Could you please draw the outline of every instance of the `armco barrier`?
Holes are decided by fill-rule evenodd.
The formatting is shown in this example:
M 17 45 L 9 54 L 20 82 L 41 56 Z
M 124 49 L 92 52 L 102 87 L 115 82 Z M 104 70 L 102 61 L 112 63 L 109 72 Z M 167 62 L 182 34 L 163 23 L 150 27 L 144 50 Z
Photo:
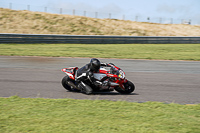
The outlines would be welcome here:
M 1 33 L 0 36 L 0 43 L 22 43 L 26 44 L 39 43 L 49 43 L 53 44 L 58 43 L 79 44 L 200 44 L 200 37 L 173 37 L 167 36 L 169 37 L 149 36 L 108 36 L 88 35 L 54 35 L 26 34 L 7 34 Z

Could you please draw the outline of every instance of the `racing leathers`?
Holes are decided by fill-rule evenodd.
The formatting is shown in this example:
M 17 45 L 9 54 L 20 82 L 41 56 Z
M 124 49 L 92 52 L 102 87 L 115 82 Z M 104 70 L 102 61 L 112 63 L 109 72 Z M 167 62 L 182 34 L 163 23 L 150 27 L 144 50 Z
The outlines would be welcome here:
M 76 83 L 81 90 L 83 92 L 87 94 L 91 94 L 93 90 L 90 85 L 95 86 L 101 85 L 101 82 L 97 81 L 94 77 L 93 73 L 96 72 L 98 72 L 101 64 L 99 60 L 94 58 L 92 59 L 91 60 L 89 64 L 87 64 L 81 68 L 76 71 L 75 78 Z

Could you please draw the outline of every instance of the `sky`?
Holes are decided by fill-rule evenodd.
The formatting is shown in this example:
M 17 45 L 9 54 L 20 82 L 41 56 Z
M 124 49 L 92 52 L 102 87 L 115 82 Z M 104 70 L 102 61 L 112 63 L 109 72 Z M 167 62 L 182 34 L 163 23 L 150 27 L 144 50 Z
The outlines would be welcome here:
M 172 23 L 191 22 L 191 24 L 196 25 L 200 25 L 200 0 L 0 0 L 0 7 L 6 8 L 10 8 L 16 10 L 24 10 L 37 11 L 54 13 L 63 14 L 77 15 L 100 18 L 105 18 L 120 19 L 136 21 L 163 23 L 167 24 Z

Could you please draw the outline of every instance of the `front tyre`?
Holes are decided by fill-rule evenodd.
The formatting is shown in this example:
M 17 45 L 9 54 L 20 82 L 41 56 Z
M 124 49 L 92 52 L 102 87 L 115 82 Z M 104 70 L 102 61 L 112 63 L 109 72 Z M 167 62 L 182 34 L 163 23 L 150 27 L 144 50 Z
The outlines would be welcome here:
M 64 78 L 63 76 L 62 82 L 61 82 L 63 87 L 67 90 L 70 91 L 74 91 L 74 89 L 71 89 L 73 88 L 66 83 L 69 82 L 69 81 L 74 83 L 74 80 L 70 79 L 69 76 L 65 76 Z
M 133 92 L 135 90 L 135 86 L 131 81 L 127 81 L 124 85 L 125 89 L 123 89 L 120 87 L 116 87 L 115 90 L 120 93 L 123 94 L 129 94 Z

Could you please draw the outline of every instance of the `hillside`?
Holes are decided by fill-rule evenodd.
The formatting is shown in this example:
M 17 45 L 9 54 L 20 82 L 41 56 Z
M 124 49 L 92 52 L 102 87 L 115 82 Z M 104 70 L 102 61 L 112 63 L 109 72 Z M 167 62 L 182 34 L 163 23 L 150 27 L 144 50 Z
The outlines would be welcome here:
M 13 33 L 36 34 L 58 34 L 81 35 L 115 35 L 148 36 L 200 36 L 200 26 L 180 24 L 161 24 L 142 22 L 138 22 L 122 20 L 110 19 L 98 19 L 86 17 L 78 16 L 67 15 L 53 14 L 39 12 L 23 11 L 19 11 L 1 8 L 0 9 L 0 33 Z

